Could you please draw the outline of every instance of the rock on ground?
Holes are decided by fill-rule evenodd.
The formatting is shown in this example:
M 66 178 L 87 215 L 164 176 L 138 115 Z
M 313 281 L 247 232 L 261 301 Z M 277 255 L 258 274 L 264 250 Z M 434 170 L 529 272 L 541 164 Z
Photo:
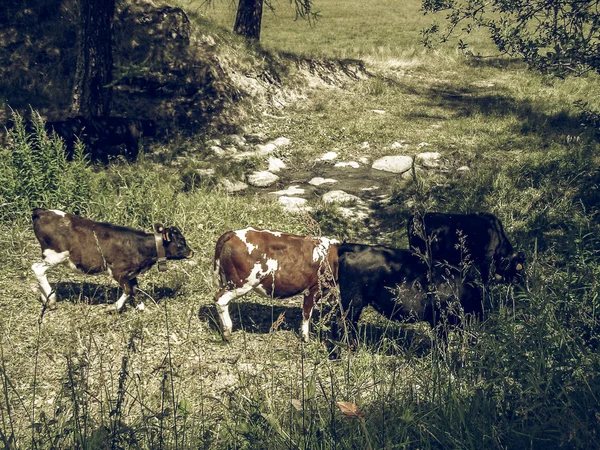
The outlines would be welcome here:
M 285 164 L 281 159 L 270 156 L 268 160 L 269 165 L 268 167 L 268 171 L 273 172 L 278 172 L 282 169 L 286 168 Z
M 227 192 L 231 193 L 238 192 L 244 190 L 248 188 L 248 186 L 246 183 L 239 181 L 233 181 L 233 182 L 227 179 L 222 179 L 221 184 L 225 189 Z
M 439 167 L 441 163 L 440 158 L 441 158 L 441 154 L 437 152 L 424 152 L 416 155 L 415 160 L 422 166 L 426 168 L 435 168 Z
M 258 187 L 268 187 L 274 184 L 279 178 L 278 176 L 268 171 L 260 171 L 252 173 L 248 177 L 248 183 L 253 186 Z
M 328 192 L 322 196 L 323 202 L 328 203 L 334 203 L 357 202 L 361 202 L 360 198 L 354 195 L 349 194 L 342 190 L 334 190 Z
M 286 211 L 291 212 L 309 211 L 313 209 L 307 205 L 307 200 L 302 198 L 295 197 L 279 196 L 279 202 Z
M 413 163 L 413 159 L 409 156 L 397 155 L 393 155 L 389 156 L 385 156 L 375 161 L 372 166 L 373 169 L 385 171 L 395 173 L 401 173 L 405 172 L 411 168 Z
M 314 176 L 308 183 L 314 186 L 318 186 L 324 184 L 331 184 L 336 183 L 339 181 L 331 178 L 315 177 Z
M 287 196 L 303 194 L 306 190 L 302 188 L 300 188 L 296 185 L 292 185 L 287 188 L 288 189 L 271 192 L 269 193 L 271 194 L 283 196 Z

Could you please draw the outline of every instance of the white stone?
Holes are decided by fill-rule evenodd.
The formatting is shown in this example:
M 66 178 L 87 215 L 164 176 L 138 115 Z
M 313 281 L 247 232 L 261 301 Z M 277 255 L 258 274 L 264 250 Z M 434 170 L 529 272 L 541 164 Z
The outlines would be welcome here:
M 242 136 L 237 134 L 233 134 L 225 137 L 223 140 L 229 144 L 236 146 L 241 147 L 246 145 L 246 139 Z
M 325 161 L 330 161 L 336 159 L 338 155 L 336 152 L 330 151 L 332 152 L 328 152 L 321 156 L 320 160 Z
M 210 151 L 214 154 L 218 156 L 224 155 L 225 154 L 225 150 L 219 146 L 215 145 L 211 145 L 213 146 L 210 146 Z
M 351 162 L 339 162 L 334 165 L 334 167 L 347 167 L 358 168 L 360 167 L 359 163 L 358 163 L 354 161 L 349 161 Z
M 241 160 L 249 158 L 256 156 L 256 153 L 252 151 L 248 151 L 244 152 L 240 152 L 229 155 L 234 159 L 237 160 Z
M 266 155 L 272 153 L 277 150 L 277 146 L 273 143 L 271 142 L 264 145 L 257 145 L 257 151 L 256 153 L 260 155 Z
M 248 186 L 246 183 L 239 181 L 235 181 L 233 182 L 227 179 L 222 179 L 221 184 L 225 189 L 227 192 L 231 193 L 238 192 L 244 190 L 248 188 Z
M 361 146 L 360 148 L 363 149 L 369 149 L 370 147 L 370 145 L 368 141 L 364 141 Z
M 273 172 L 278 172 L 282 169 L 286 168 L 286 166 L 284 162 L 280 159 L 275 157 L 270 156 L 268 160 L 269 165 L 268 167 L 268 171 Z
M 369 216 L 365 211 L 361 210 L 357 210 L 352 208 L 344 207 L 339 207 L 339 210 L 342 216 L 348 219 L 354 219 L 363 220 L 369 217 Z
M 424 152 L 416 155 L 415 160 L 421 165 L 427 168 L 435 168 L 440 166 L 440 162 L 441 154 L 438 152 Z
M 323 184 L 333 183 L 337 183 L 339 181 L 331 178 L 315 177 L 314 176 L 308 183 L 315 186 L 319 186 Z
M 356 202 L 361 202 L 360 198 L 351 194 L 349 194 L 342 190 L 335 190 L 328 192 L 322 196 L 322 201 L 325 203 L 335 203 Z
M 364 157 L 359 158 L 359 162 L 360 162 L 365 165 L 369 164 L 369 159 L 370 158 L 362 156 Z
M 462 166 L 456 169 L 459 174 L 464 174 L 469 173 L 471 169 L 467 166 Z
M 384 110 L 375 109 L 371 111 L 374 113 L 379 114 L 385 114 L 385 110 Z
M 258 171 L 253 173 L 248 176 L 248 183 L 253 186 L 258 187 L 268 187 L 274 184 L 279 178 L 278 176 L 268 171 Z
M 294 197 L 281 196 L 278 200 L 285 210 L 289 212 L 311 211 L 313 209 L 307 205 L 307 200 L 303 198 Z
M 305 189 L 300 188 L 299 189 L 297 185 L 292 185 L 286 189 L 273 192 L 270 192 L 270 194 L 287 196 L 303 194 L 305 191 Z
M 280 137 L 270 142 L 271 143 L 275 145 L 277 147 L 283 147 L 288 145 L 291 143 L 290 139 L 289 139 L 285 137 Z
M 417 149 L 418 147 L 419 149 L 430 145 L 430 144 L 426 142 L 422 142 L 417 145 Z
M 403 148 L 407 147 L 406 141 L 402 140 L 403 141 L 397 141 L 393 143 L 392 142 L 391 148 L 394 149 Z
M 412 158 L 408 156 L 398 155 L 392 155 L 390 156 L 386 156 L 375 161 L 372 166 L 373 169 L 385 171 L 395 173 L 401 173 L 405 172 L 411 168 L 413 163 Z

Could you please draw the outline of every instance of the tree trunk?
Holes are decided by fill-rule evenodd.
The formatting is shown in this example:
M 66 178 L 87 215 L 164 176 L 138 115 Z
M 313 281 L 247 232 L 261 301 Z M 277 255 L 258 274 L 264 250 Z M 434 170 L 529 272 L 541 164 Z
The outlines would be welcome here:
M 109 115 L 112 92 L 112 87 L 107 87 L 112 81 L 112 22 L 115 10 L 115 0 L 80 0 L 80 20 L 79 49 L 76 72 L 71 105 L 71 115 L 83 115 L 84 117 Z
M 263 0 L 239 0 L 238 8 L 234 28 L 234 32 L 245 37 L 250 40 L 254 40 L 258 41 L 260 38 L 261 24 L 262 20 Z

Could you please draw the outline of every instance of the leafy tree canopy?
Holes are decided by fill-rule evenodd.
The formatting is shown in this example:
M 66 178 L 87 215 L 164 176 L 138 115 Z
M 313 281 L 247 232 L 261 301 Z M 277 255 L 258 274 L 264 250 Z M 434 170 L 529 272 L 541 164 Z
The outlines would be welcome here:
M 500 51 L 506 54 L 523 58 L 532 68 L 561 77 L 571 74 L 578 75 L 591 71 L 600 72 L 600 0 L 423 0 L 422 8 L 425 13 L 436 12 L 446 12 L 446 25 L 442 27 L 436 24 L 422 31 L 425 44 L 431 46 L 444 42 L 453 34 L 468 34 L 475 29 L 482 27 L 488 29 L 492 39 Z M 466 45 L 461 39 L 458 46 L 466 49 Z

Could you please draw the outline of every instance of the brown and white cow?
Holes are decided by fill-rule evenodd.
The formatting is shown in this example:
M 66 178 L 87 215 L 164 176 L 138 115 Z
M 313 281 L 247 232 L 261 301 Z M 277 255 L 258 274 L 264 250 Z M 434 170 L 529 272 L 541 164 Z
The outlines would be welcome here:
M 137 276 L 151 268 L 155 263 L 159 262 L 159 270 L 166 270 L 166 259 L 176 260 L 193 257 L 193 252 L 187 245 L 182 234 L 177 227 L 165 228 L 161 225 L 155 225 L 155 233 L 149 233 L 131 228 L 93 221 L 89 219 L 57 210 L 34 209 L 32 214 L 34 233 L 42 248 L 42 261 L 31 265 L 39 283 L 42 302 L 50 309 L 56 308 L 56 294 L 51 288 L 46 276 L 46 271 L 59 264 L 64 264 L 72 269 L 85 274 L 96 274 L 107 272 L 123 287 L 124 292 L 115 304 L 117 311 L 121 309 L 126 300 L 135 298 L 137 289 Z M 145 305 L 141 301 L 137 307 L 142 311 Z
M 218 239 L 215 250 L 214 265 L 215 276 L 220 287 L 215 297 L 224 339 L 228 339 L 232 330 L 232 322 L 227 308 L 230 301 L 239 298 L 253 290 L 264 296 L 282 299 L 300 294 L 304 294 L 302 332 L 303 340 L 308 340 L 310 320 L 315 303 L 334 285 L 337 277 L 337 241 L 332 239 L 297 235 L 248 227 L 250 228 L 227 232 Z

